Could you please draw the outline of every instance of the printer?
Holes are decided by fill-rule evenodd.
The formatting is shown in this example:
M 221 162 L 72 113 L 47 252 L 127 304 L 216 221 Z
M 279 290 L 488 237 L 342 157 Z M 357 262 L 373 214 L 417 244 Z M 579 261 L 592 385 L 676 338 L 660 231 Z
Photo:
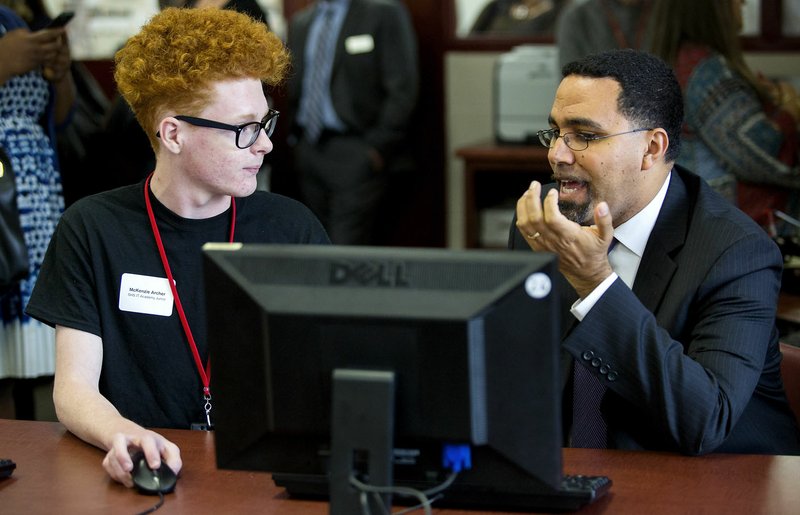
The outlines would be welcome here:
M 555 45 L 523 45 L 515 47 L 510 51 L 499 56 L 494 66 L 493 88 L 494 118 L 493 123 L 496 142 L 502 144 L 539 144 L 536 132 L 549 128 L 548 117 L 561 76 L 558 64 L 558 51 Z

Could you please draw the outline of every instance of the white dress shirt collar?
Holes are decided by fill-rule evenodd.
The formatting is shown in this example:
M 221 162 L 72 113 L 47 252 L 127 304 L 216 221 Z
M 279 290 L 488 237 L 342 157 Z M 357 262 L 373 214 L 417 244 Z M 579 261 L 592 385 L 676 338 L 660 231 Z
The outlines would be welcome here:
M 659 191 L 651 201 L 640 211 L 629 220 L 615 228 L 614 233 L 614 238 L 641 259 L 650 235 L 658 217 L 666 195 L 671 177 L 671 172 L 669 173 Z

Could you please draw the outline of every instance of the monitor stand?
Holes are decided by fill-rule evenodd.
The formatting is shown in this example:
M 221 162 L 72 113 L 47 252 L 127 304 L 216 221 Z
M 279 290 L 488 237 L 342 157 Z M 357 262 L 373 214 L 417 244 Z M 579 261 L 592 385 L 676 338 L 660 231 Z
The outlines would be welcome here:
M 382 371 L 335 369 L 333 375 L 330 480 L 329 487 L 331 515 L 360 513 L 364 511 L 361 502 L 362 492 L 350 485 L 350 476 L 354 475 L 361 481 L 375 487 L 390 487 L 393 483 L 392 464 L 394 428 L 394 372 Z M 391 493 L 365 494 L 372 513 L 389 513 L 391 506 Z

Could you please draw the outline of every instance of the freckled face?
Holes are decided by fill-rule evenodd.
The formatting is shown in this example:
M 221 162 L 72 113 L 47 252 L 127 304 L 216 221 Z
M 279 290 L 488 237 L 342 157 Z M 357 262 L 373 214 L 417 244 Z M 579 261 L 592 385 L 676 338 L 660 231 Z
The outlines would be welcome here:
M 273 144 L 262 129 L 254 145 L 242 150 L 236 146 L 236 133 L 232 131 L 202 127 L 196 127 L 185 124 L 185 129 L 190 131 L 187 146 L 187 162 L 184 171 L 190 176 L 192 181 L 213 195 L 227 195 L 240 197 L 252 194 L 256 188 L 256 175 L 262 164 L 264 156 L 273 150 Z M 215 83 L 212 89 L 212 101 L 196 116 L 233 125 L 262 120 L 268 111 L 268 106 L 260 81 L 253 79 L 239 79 Z
M 645 197 L 642 159 L 647 150 L 646 132 L 637 132 L 589 142 L 589 147 L 581 151 L 571 150 L 560 137 L 548 153 L 548 158 L 559 186 L 559 206 L 563 214 L 575 222 L 585 225 L 593 224 L 593 209 L 601 200 L 608 203 L 615 227 L 632 217 L 649 199 Z M 550 116 L 552 128 L 558 128 L 561 135 L 572 132 L 602 136 L 638 129 L 617 110 L 617 100 L 621 91 L 619 83 L 612 78 L 591 78 L 572 75 L 563 79 L 557 91 Z

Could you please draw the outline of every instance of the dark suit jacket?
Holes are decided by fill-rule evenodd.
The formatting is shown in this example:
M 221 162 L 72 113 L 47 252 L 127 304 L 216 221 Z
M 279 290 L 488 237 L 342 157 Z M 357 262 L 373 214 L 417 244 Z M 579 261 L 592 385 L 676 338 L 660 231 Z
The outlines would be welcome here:
M 338 37 L 333 65 L 330 92 L 335 111 L 351 133 L 357 134 L 384 156 L 391 155 L 401 149 L 417 99 L 419 77 L 415 34 L 406 7 L 398 0 L 351 0 Z M 296 113 L 299 107 L 302 80 L 305 67 L 305 50 L 310 26 L 314 16 L 316 3 L 295 14 L 290 23 L 288 37 L 288 47 L 292 53 L 293 69 L 288 82 L 288 94 L 291 113 Z M 352 53 L 347 51 L 346 42 L 349 37 L 371 35 L 375 47 L 370 52 Z
M 579 324 L 575 322 L 563 339 L 565 378 L 571 378 L 571 365 L 588 350 L 612 371 L 604 374 L 589 366 L 608 389 L 601 408 L 609 426 L 609 447 L 677 451 L 692 455 L 713 452 L 800 454 L 800 436 L 783 391 L 775 316 L 783 260 L 777 247 L 753 221 L 716 193 L 697 176 L 675 165 L 666 198 L 644 252 L 632 291 L 618 278 Z M 516 249 L 530 249 L 512 223 L 509 245 Z M 565 419 L 571 418 L 571 380 L 565 382 Z M 578 298 L 570 287 L 573 301 Z

